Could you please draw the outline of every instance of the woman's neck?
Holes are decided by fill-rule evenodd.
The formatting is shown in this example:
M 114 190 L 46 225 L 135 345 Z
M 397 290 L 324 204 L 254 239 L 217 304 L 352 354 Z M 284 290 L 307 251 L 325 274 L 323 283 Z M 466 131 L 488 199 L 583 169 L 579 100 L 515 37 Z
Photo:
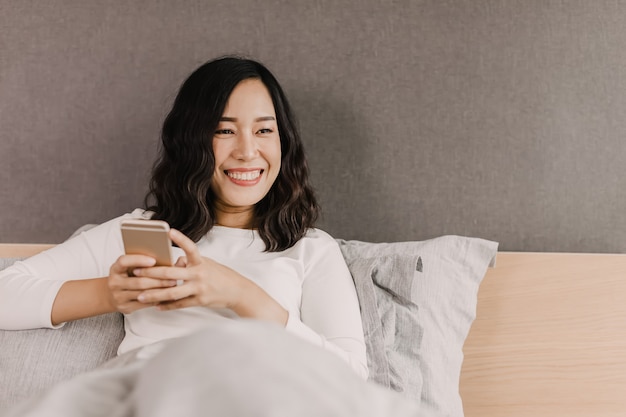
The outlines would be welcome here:
M 253 209 L 244 211 L 223 211 L 218 209 L 216 212 L 216 225 L 227 227 L 243 229 L 254 229 L 253 218 Z

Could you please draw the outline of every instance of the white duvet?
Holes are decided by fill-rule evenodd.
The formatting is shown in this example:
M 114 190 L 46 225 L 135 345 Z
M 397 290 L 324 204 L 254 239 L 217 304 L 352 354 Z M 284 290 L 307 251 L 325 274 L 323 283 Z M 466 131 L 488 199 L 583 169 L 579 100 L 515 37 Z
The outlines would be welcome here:
M 415 416 L 432 417 L 420 412 L 419 404 L 397 393 L 360 378 L 347 365 L 330 353 L 296 337 L 273 325 L 253 321 L 239 320 L 212 326 L 190 336 L 163 342 L 119 357 L 95 370 L 78 376 L 57 386 L 41 395 L 10 410 L 7 417 L 44 416 L 82 417 L 89 416 L 126 417 L 195 416 L 270 417 L 310 417 L 331 416 L 396 417 Z

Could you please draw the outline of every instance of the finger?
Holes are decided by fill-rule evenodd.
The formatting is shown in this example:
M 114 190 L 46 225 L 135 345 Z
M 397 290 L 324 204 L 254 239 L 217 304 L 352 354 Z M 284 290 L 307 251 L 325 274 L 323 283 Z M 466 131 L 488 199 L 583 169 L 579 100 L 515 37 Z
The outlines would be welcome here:
M 179 257 L 175 264 L 175 266 L 180 267 L 186 267 L 187 265 L 187 258 L 184 256 L 180 256 L 182 257 Z
M 165 288 L 172 287 L 177 285 L 177 280 L 157 279 L 145 277 L 135 277 L 131 279 L 125 279 L 121 290 L 138 290 L 140 291 L 148 289 L 161 288 Z
M 137 300 L 142 303 L 152 304 L 159 303 L 165 303 L 183 299 L 193 295 L 193 290 L 187 286 L 184 285 L 166 289 L 153 289 L 144 291 L 137 295 Z
M 154 258 L 148 256 L 142 255 L 121 255 L 117 260 L 111 267 L 111 271 L 118 274 L 125 274 L 130 268 L 135 267 L 149 267 L 155 265 L 156 261 Z
M 171 240 L 179 246 L 185 252 L 188 264 L 194 265 L 201 263 L 202 257 L 195 243 L 181 232 L 175 229 L 170 229 L 170 236 Z
M 189 270 L 185 268 L 175 267 L 168 267 L 156 266 L 158 267 L 137 268 L 133 269 L 133 273 L 135 277 L 146 277 L 155 279 L 166 280 L 186 280 L 191 279 Z
M 130 291 L 142 291 L 146 289 L 157 288 L 165 288 L 175 286 L 177 282 L 176 280 L 171 280 L 153 279 L 145 277 L 136 277 L 129 275 L 112 273 L 109 277 L 107 284 L 111 293 L 122 293 Z M 124 300 L 128 297 L 126 294 Z

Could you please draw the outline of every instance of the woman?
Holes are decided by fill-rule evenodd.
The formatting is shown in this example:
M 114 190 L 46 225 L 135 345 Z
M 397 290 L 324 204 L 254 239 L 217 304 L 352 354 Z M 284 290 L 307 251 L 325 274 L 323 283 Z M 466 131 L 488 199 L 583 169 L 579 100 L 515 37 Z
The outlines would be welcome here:
M 287 100 L 275 77 L 262 65 L 254 61 L 235 57 L 225 57 L 203 64 L 184 82 L 164 123 L 159 157 L 154 167 L 145 210 L 139 209 L 94 228 L 54 248 L 0 272 L 0 329 L 19 329 L 62 326 L 67 321 L 117 311 L 124 313 L 126 335 L 118 350 L 119 354 L 163 340 L 186 335 L 211 323 L 240 317 L 274 322 L 284 326 L 286 330 L 339 355 L 363 378 L 367 377 L 365 347 L 357 297 L 350 274 L 336 242 L 327 234 L 313 227 L 319 209 L 308 181 L 308 170 L 301 141 Z M 177 262 L 171 267 L 154 266 L 155 260 L 144 255 L 124 255 L 119 222 L 129 218 L 161 219 L 171 224 L 170 238 L 179 247 L 173 248 Z

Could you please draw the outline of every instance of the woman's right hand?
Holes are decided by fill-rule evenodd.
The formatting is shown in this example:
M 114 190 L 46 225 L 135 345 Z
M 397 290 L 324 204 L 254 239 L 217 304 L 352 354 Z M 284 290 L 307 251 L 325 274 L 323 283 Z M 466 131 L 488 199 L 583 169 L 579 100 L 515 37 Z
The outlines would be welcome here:
M 109 303 L 113 309 L 125 314 L 131 313 L 137 310 L 155 305 L 156 304 L 144 303 L 137 301 L 137 296 L 144 291 L 149 289 L 166 288 L 176 286 L 177 282 L 173 280 L 156 279 L 147 277 L 134 277 L 129 272 L 136 268 L 154 266 L 156 261 L 152 257 L 141 255 L 121 255 L 111 267 L 107 281 Z

